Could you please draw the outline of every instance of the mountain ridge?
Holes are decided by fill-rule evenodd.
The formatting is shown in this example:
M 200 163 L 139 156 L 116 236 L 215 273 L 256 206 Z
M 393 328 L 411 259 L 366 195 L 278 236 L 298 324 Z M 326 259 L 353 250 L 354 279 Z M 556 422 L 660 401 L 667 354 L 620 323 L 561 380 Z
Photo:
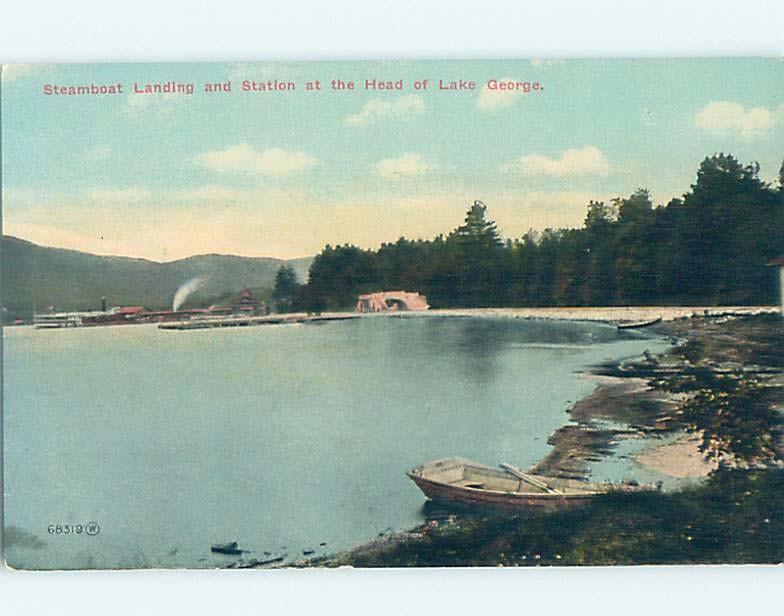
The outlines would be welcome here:
M 277 270 L 284 265 L 292 266 L 301 282 L 306 281 L 312 256 L 288 260 L 271 257 L 250 257 L 213 253 L 193 255 L 172 261 L 160 262 L 144 258 L 115 255 L 100 255 L 72 249 L 44 246 L 16 236 L 3 234 L 0 246 L 0 257 L 2 274 L 0 292 L 5 323 L 17 319 L 29 320 L 34 312 L 53 307 L 59 310 L 86 310 L 100 307 L 102 297 L 106 297 L 110 305 L 141 305 L 153 309 L 171 308 L 172 299 L 178 288 L 195 277 L 203 278 L 202 283 L 188 300 L 188 305 L 198 305 L 212 298 L 224 296 L 246 287 L 263 292 L 272 288 Z

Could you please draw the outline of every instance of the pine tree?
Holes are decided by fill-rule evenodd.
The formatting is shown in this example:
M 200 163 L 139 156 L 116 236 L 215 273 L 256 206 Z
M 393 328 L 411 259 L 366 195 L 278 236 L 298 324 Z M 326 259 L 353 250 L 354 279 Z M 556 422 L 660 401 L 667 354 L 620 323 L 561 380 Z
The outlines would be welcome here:
M 449 278 L 452 282 L 450 290 L 451 300 L 458 305 L 473 307 L 496 305 L 503 305 L 506 300 L 505 268 L 507 251 L 497 229 L 496 223 L 486 218 L 486 205 L 477 199 L 468 210 L 463 224 L 451 233 L 447 240 L 447 246 L 451 260 Z
M 290 265 L 284 265 L 279 268 L 275 278 L 275 285 L 273 295 L 278 312 L 285 312 L 290 311 L 295 303 L 299 293 L 300 288 L 295 271 Z
M 498 232 L 496 222 L 486 219 L 486 212 L 487 206 L 477 199 L 467 212 L 463 225 L 459 227 L 451 234 L 451 238 L 462 244 L 476 247 L 487 248 L 499 248 L 503 246 L 503 242 Z

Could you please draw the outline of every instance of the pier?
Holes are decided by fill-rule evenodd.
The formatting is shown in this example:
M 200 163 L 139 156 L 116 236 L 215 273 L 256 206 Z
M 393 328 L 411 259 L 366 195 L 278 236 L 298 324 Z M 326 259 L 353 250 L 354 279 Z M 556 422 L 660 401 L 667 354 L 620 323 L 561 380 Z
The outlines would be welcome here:
M 162 323 L 158 325 L 159 329 L 174 330 L 189 330 L 234 327 L 244 327 L 266 325 L 287 324 L 344 320 L 361 318 L 361 314 L 351 313 L 335 313 L 320 315 L 309 315 L 305 313 L 293 313 L 291 314 L 280 314 L 260 316 L 233 316 L 196 318 L 179 321 Z

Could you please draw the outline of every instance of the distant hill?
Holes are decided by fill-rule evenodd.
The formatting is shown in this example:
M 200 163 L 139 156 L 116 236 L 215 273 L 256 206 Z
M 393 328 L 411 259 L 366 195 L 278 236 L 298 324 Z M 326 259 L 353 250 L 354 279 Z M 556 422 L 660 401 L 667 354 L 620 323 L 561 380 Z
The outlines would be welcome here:
M 254 289 L 272 289 L 277 270 L 286 263 L 294 267 L 301 282 L 306 282 L 311 257 L 287 261 L 273 258 L 253 258 L 216 254 L 200 255 L 166 263 L 134 258 L 95 255 L 76 251 L 42 246 L 11 236 L 3 235 L 0 250 L 2 276 L 0 289 L 5 321 L 30 318 L 34 310 L 41 311 L 52 305 L 59 310 L 99 309 L 102 295 L 106 297 L 109 306 L 140 305 L 152 309 L 171 308 L 173 298 L 178 288 L 197 276 L 204 281 L 188 300 L 190 306 L 238 291 L 246 286 Z

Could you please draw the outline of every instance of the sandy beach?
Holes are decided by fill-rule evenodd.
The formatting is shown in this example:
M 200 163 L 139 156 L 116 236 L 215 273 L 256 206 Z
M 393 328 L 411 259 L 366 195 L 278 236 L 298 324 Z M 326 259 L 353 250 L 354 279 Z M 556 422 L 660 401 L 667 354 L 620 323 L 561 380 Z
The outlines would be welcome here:
M 633 457 L 641 465 L 665 475 L 681 479 L 705 477 L 718 467 L 718 463 L 706 460 L 699 448 L 701 436 L 697 434 L 685 434 L 680 438 L 671 442 L 647 448 Z
M 618 323 L 644 321 L 660 317 L 665 322 L 694 317 L 712 317 L 754 315 L 779 312 L 777 306 L 681 306 L 677 307 L 661 306 L 640 306 L 638 307 L 561 307 L 539 308 L 488 308 L 466 309 L 441 309 L 427 311 L 431 314 L 454 316 L 492 317 L 575 320 Z

